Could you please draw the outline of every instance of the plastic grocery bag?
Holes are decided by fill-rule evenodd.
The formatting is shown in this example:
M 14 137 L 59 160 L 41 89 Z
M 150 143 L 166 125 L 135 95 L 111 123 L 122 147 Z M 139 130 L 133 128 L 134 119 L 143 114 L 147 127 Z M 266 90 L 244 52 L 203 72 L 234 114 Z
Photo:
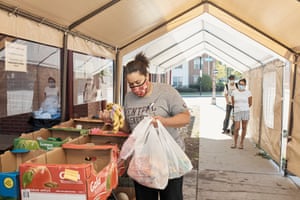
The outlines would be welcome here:
M 142 120 L 134 130 L 133 135 L 135 137 L 133 155 L 130 161 L 129 166 L 127 172 L 130 177 L 142 185 L 152 188 L 160 189 L 164 189 L 167 185 L 169 177 L 169 171 L 167 166 L 168 162 L 159 138 L 157 130 L 151 123 L 152 119 L 149 117 L 147 117 Z
M 157 120 L 159 137 L 161 142 L 168 161 L 169 175 L 169 179 L 177 178 L 182 176 L 188 172 L 192 170 L 193 167 L 191 161 L 182 149 L 173 138 L 159 120 L 158 122 Z
M 120 153 L 120 158 L 124 160 L 125 160 L 130 156 L 133 154 L 135 147 L 135 142 L 137 139 L 142 140 L 144 135 L 147 134 L 146 132 L 149 127 L 152 120 L 151 118 L 147 117 L 139 123 L 137 125 L 130 135 L 129 136 L 122 145 L 122 147 Z

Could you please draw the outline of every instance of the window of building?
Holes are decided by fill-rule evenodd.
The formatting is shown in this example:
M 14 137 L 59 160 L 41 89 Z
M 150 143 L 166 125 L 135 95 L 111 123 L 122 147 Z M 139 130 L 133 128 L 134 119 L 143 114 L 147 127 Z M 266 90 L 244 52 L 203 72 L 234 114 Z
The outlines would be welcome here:
M 193 84 L 197 84 L 198 82 L 199 75 L 194 75 L 192 76 Z
M 200 68 L 201 64 L 200 66 L 201 59 L 200 58 L 196 58 L 195 60 L 194 58 L 194 70 L 200 69 Z
M 183 68 L 181 64 L 180 66 L 174 67 L 176 68 L 173 68 L 178 70 Z
M 173 79 L 173 87 L 182 87 L 183 85 L 183 77 L 179 76 L 174 76 Z

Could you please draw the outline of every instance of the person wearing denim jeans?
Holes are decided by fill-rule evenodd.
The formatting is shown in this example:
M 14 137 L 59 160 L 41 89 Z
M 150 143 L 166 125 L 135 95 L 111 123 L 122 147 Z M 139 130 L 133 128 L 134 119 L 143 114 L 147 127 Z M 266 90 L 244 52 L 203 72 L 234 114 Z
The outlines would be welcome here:
M 234 75 L 230 75 L 228 78 L 229 82 L 225 85 L 224 92 L 224 94 L 226 102 L 226 111 L 225 118 L 223 122 L 223 129 L 222 133 L 226 133 L 231 132 L 228 129 L 230 118 L 234 108 L 233 109 L 232 100 L 232 95 L 233 91 L 237 89 L 235 81 L 235 77 Z M 231 131 L 233 131 L 234 129 L 234 123 L 232 123 Z

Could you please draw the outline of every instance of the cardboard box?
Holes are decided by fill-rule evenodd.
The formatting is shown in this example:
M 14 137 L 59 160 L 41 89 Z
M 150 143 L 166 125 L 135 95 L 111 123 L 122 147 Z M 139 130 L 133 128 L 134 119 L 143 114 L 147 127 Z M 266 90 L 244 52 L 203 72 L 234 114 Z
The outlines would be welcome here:
M 74 118 L 73 120 L 76 128 L 77 125 L 81 125 L 83 129 L 100 128 L 102 128 L 104 125 L 104 121 L 99 119 L 82 118 Z
M 73 127 L 74 128 L 85 129 L 98 128 L 102 128 L 104 126 L 104 122 L 102 120 L 98 119 L 93 119 L 85 117 L 86 118 L 77 118 L 71 119 L 67 121 L 61 123 L 53 127 L 56 128 L 63 128 L 61 127 L 69 128 Z
M 28 161 L 20 165 L 21 196 L 23 200 L 70 200 L 106 200 L 114 188 L 116 188 L 118 184 L 118 178 L 117 163 L 118 149 L 116 145 L 87 145 L 65 144 L 64 143 L 63 148 L 57 148 L 42 155 Z
M 0 199 L 20 199 L 20 195 L 19 190 L 20 192 L 19 183 L 19 165 L 24 162 L 30 159 L 42 154 L 46 152 L 47 151 L 41 150 L 37 150 L 33 151 L 30 151 L 26 153 L 14 153 L 10 151 L 7 151 L 0 155 Z
M 128 138 L 128 134 L 123 133 L 119 132 L 120 133 L 112 134 L 101 134 L 93 135 L 81 136 L 77 138 L 73 139 L 71 143 L 76 144 L 84 144 L 103 145 L 117 145 L 118 148 L 121 149 L 122 145 L 127 138 Z M 118 175 L 121 176 L 125 173 L 128 165 L 127 161 L 122 165 L 118 166 Z
M 19 138 L 15 139 L 15 144 L 20 139 L 32 140 L 33 143 L 35 140 L 39 148 L 46 150 L 51 150 L 55 147 L 60 147 L 62 144 L 67 143 L 72 143 L 72 139 L 76 138 L 80 136 L 80 131 L 82 130 L 74 129 L 51 128 L 47 129 L 43 128 L 41 130 L 35 131 L 31 133 L 22 134 Z M 17 146 L 15 145 L 14 149 L 18 148 L 25 145 L 23 145 L 22 144 Z
M 128 137 L 129 135 L 125 133 L 119 132 L 120 133 L 110 134 L 105 133 L 99 134 L 90 134 L 86 136 L 82 136 L 74 139 L 72 142 L 72 143 L 77 144 L 83 144 L 92 143 L 96 145 L 116 144 L 120 150 L 121 148 L 121 147 L 124 142 Z

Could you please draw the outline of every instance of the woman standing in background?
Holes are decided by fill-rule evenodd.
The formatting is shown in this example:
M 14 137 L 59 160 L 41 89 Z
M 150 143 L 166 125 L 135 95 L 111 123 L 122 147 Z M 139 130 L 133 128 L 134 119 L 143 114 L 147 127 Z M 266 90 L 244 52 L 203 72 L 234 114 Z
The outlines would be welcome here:
M 234 144 L 230 147 L 232 148 L 236 148 L 237 146 L 238 138 L 239 136 L 240 124 L 242 124 L 242 130 L 241 139 L 238 148 L 243 150 L 244 146 L 244 139 L 246 135 L 247 130 L 247 126 L 250 116 L 250 108 L 252 105 L 252 95 L 250 91 L 246 89 L 246 79 L 240 79 L 238 83 L 238 90 L 233 91 L 232 99 L 232 103 L 234 108 Z

